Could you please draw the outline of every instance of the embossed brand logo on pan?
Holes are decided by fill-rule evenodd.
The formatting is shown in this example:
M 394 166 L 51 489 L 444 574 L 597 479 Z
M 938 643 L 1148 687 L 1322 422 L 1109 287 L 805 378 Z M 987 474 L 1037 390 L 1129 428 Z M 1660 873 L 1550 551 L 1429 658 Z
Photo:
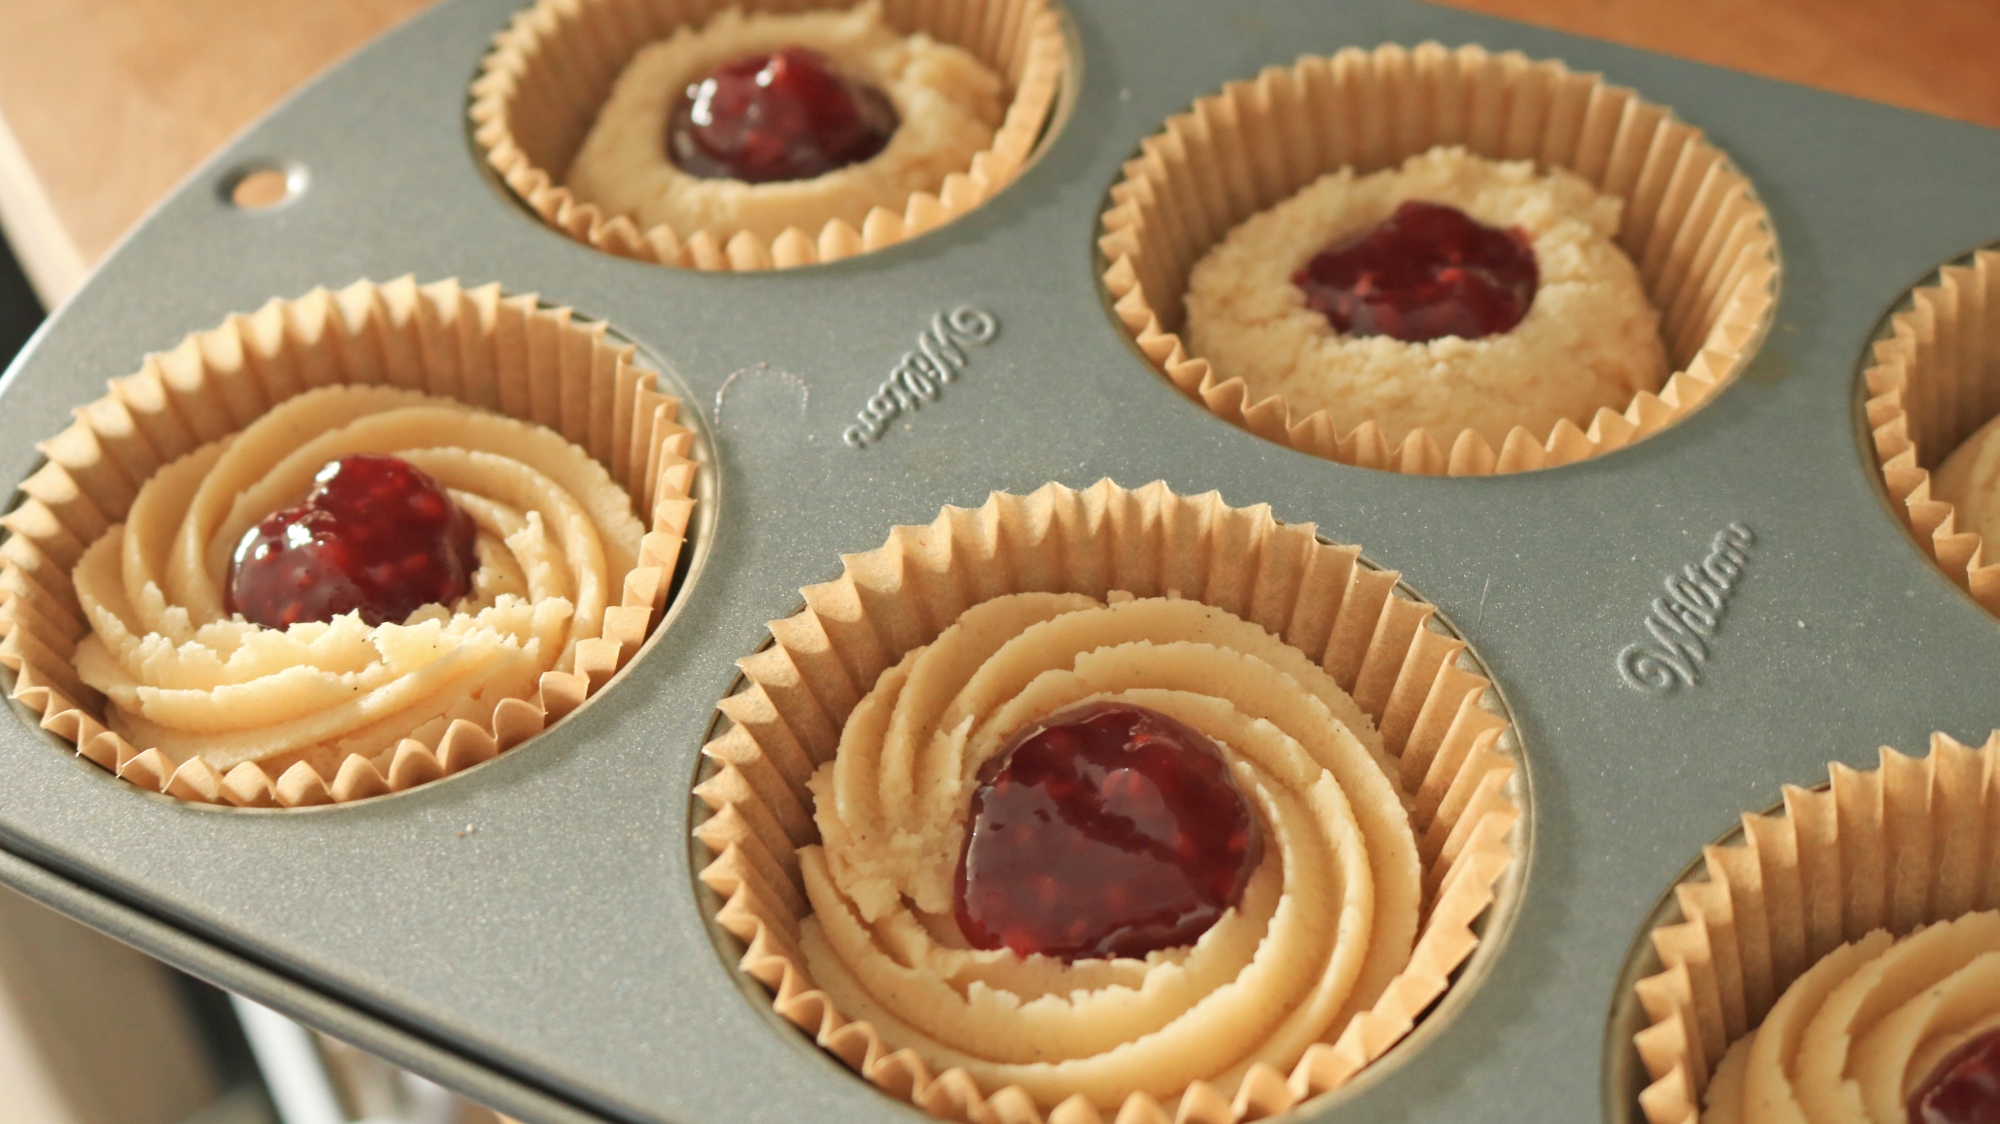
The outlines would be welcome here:
M 1748 559 L 1747 549 L 1757 541 L 1754 532 L 1742 522 L 1734 522 L 1713 537 L 1708 555 L 1698 564 L 1685 565 L 1680 574 L 1670 574 L 1664 581 L 1666 596 L 1653 599 L 1643 623 L 1650 639 L 1625 646 L 1616 657 L 1619 674 L 1630 687 L 1656 696 L 1701 683 L 1701 669 L 1710 656 L 1709 645 L 1718 630 L 1730 594 L 1742 576 Z
M 906 412 L 916 412 L 924 403 L 940 401 L 944 385 L 954 381 L 969 360 L 963 344 L 983 346 L 998 336 L 999 320 L 992 314 L 970 305 L 935 314 L 929 327 L 919 334 L 917 350 L 907 351 L 857 416 L 857 424 L 848 426 L 842 433 L 843 442 L 858 450 L 882 438 L 890 421 Z

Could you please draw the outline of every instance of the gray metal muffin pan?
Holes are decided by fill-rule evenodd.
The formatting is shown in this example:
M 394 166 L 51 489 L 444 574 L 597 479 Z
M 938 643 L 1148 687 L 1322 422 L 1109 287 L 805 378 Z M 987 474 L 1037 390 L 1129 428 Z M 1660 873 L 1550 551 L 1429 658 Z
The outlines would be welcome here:
M 602 699 L 531 744 L 453 780 L 346 808 L 247 814 L 186 806 L 124 786 L 25 722 L 0 722 L 0 880 L 137 946 L 532 1121 L 917 1120 L 782 1025 L 709 939 L 693 877 L 689 790 L 716 702 L 802 585 L 837 575 L 839 554 L 878 546 L 889 527 L 1047 482 L 1165 481 L 1308 522 L 1402 573 L 1469 637 L 1511 701 L 1535 785 L 1534 843 L 1517 915 L 1479 984 L 1402 1057 L 1317 1114 L 1349 1121 L 1580 1120 L 1625 1113 L 1630 1047 L 1608 1031 L 1626 958 L 1660 896 L 1703 846 L 1790 784 L 1823 781 L 1829 759 L 1867 765 L 1882 742 L 1917 750 L 1937 728 L 1973 740 L 2000 723 L 2000 628 L 1922 558 L 1882 501 L 1854 419 L 1856 366 L 1879 317 L 1918 277 L 2000 231 L 2000 133 L 1404 0 L 1072 0 L 1074 111 L 1021 180 L 972 216 L 890 251 L 791 273 L 700 275 L 614 260 L 545 230 L 486 176 L 468 141 L 463 109 L 478 60 L 518 0 L 447 0 L 348 60 L 273 113 L 180 187 L 45 327 L 0 383 L 0 480 L 20 481 L 37 465 L 35 445 L 144 355 L 267 300 L 362 277 L 495 281 L 603 319 L 644 347 L 686 390 L 709 457 L 696 564 L 662 633 Z M 1287 451 L 1217 421 L 1152 373 L 1106 313 L 1092 260 L 1097 218 L 1120 164 L 1165 118 L 1221 84 L 1306 53 L 1429 39 L 1515 49 L 1604 73 L 1702 125 L 1754 180 L 1775 218 L 1786 267 L 1777 325 L 1744 378 L 1680 426 L 1618 454 L 1557 470 L 1482 479 L 1418 479 L 1340 466 Z M 1653 695 L 1628 686 L 1618 667 L 1663 585 L 1735 522 L 1756 535 L 1697 684 Z M 841 433 L 934 316 L 969 305 L 1001 324 L 944 394 L 859 451 Z M 259 165 L 291 168 L 304 192 L 264 213 L 226 203 L 233 177 Z

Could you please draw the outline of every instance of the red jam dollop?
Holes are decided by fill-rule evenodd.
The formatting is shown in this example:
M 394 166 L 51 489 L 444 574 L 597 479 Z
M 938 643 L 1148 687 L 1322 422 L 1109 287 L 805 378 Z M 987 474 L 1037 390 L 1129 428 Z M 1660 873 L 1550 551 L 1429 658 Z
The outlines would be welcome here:
M 1094 703 L 1066 709 L 1023 729 L 981 769 L 957 871 L 955 913 L 962 933 L 974 947 L 1076 959 L 1143 956 L 1152 951 L 1191 944 L 1240 899 L 1262 852 L 1256 821 L 1217 747 L 1200 733 L 1159 712 L 1126 704 Z
M 899 123 L 896 111 L 882 91 L 839 75 L 825 54 L 793 45 L 771 54 L 752 55 L 719 66 L 705 79 L 688 87 L 670 118 L 667 140 L 669 158 L 682 170 L 695 177 L 760 183 L 809 179 L 873 157 L 883 149 Z
M 1449 336 L 1474 339 L 1507 332 L 1525 316 L 1536 294 L 1540 273 L 1527 234 L 1518 227 L 1505 230 L 1484 226 L 1451 206 L 1409 200 L 1387 220 L 1363 236 L 1321 251 L 1291 279 L 1304 293 L 1307 306 L 1325 316 L 1336 331 L 1357 336 L 1384 335 L 1407 342 L 1425 342 Z
M 1907 1102 L 1908 1124 L 2000 1124 L 2000 1029 L 1976 1036 L 1948 1056 L 1912 1093 Z
M 474 522 L 431 477 L 405 461 L 389 456 L 357 454 L 335 460 L 320 470 L 303 504 L 274 512 L 246 531 L 234 551 L 225 600 L 227 609 L 260 626 L 277 629 L 308 621 L 326 622 L 356 609 L 367 624 L 399 623 L 424 604 L 451 604 L 468 592 L 477 563 Z

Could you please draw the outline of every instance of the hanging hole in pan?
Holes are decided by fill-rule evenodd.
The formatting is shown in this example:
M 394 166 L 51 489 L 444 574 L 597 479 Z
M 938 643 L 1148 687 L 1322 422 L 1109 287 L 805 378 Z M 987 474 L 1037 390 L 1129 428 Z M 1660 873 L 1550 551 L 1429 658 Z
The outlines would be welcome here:
M 224 177 L 220 187 L 223 200 L 238 210 L 252 212 L 266 212 L 288 205 L 304 193 L 308 185 L 309 177 L 305 166 L 294 162 L 262 161 L 241 166 Z

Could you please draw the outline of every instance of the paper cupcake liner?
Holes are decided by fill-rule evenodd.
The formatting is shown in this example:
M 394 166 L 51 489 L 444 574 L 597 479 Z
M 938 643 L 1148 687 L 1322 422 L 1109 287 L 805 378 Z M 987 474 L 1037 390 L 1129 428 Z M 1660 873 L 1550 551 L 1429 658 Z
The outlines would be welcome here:
M 1274 67 L 1197 102 L 1144 142 L 1112 192 L 1099 243 L 1116 314 L 1156 370 L 1219 417 L 1275 442 L 1346 464 L 1416 474 L 1482 475 L 1558 466 L 1620 448 L 1669 426 L 1707 401 L 1744 368 L 1773 321 L 1779 277 L 1777 246 L 1769 216 L 1748 179 L 1696 129 L 1630 91 L 1551 61 L 1531 61 L 1519 53 L 1425 43 L 1413 49 L 1391 45 Z M 1239 223 L 1346 165 L 1365 175 L 1440 145 L 1460 145 L 1480 156 L 1565 168 L 1627 203 L 1615 241 L 1636 265 L 1646 293 L 1662 317 L 1662 335 L 1673 372 L 1659 392 L 1641 392 L 1622 413 L 1601 408 L 1584 429 L 1566 418 L 1545 435 L 1516 426 L 1497 451 L 1477 432 L 1435 433 L 1418 428 L 1393 447 L 1372 420 L 1341 434 L 1323 410 L 1299 416 L 1279 394 L 1253 402 L 1243 379 L 1219 377 L 1207 360 L 1189 354 L 1181 337 L 1183 299 L 1193 265 Z
M 1025 497 L 996 492 L 980 509 L 947 508 L 929 527 L 897 527 L 881 549 L 846 557 L 842 578 L 803 590 L 806 608 L 771 625 L 772 644 L 740 662 L 743 684 L 718 707 L 729 722 L 704 749 L 715 769 L 694 791 L 712 813 L 694 832 L 715 856 L 699 877 L 723 899 L 716 920 L 747 946 L 740 967 L 773 991 L 773 1008 L 880 1089 L 944 1119 L 1040 1124 L 1045 1118 L 1022 1088 L 983 1088 L 962 1069 L 935 1073 L 911 1050 L 892 1050 L 867 1022 L 849 1020 L 812 982 L 798 938 L 807 903 L 796 850 L 817 841 L 807 778 L 833 756 L 844 721 L 883 670 L 936 637 L 970 605 L 1008 593 L 1036 590 L 1157 597 L 1172 591 L 1252 620 L 1321 663 L 1375 721 L 1416 805 L 1413 822 L 1423 864 L 1426 907 L 1411 962 L 1372 1009 L 1355 1017 L 1332 1042 L 1312 1046 L 1289 1074 L 1261 1065 L 1251 1069 L 1232 1099 L 1198 1081 L 1181 1096 L 1177 1117 L 1143 1093 L 1128 1100 L 1116 1120 L 1221 1124 L 1273 1115 L 1343 1084 L 1408 1033 L 1479 942 L 1475 925 L 1494 900 L 1496 884 L 1515 860 L 1512 731 L 1465 647 L 1433 621 L 1434 610 L 1398 590 L 1398 575 L 1361 564 L 1358 548 L 1324 544 L 1309 525 L 1280 525 L 1265 505 L 1233 509 L 1214 494 L 1180 497 L 1159 482 L 1131 491 L 1106 480 L 1081 492 L 1051 483 Z M 1075 1124 L 1103 1119 L 1080 1095 L 1057 1106 L 1045 1119 Z
M 1933 734 L 1929 756 L 1919 759 L 1882 747 L 1879 768 L 1864 771 L 1833 763 L 1830 786 L 1811 790 L 1785 785 L 1782 811 L 1743 816 L 1743 842 L 1704 848 L 1704 870 L 1673 888 L 1683 920 L 1653 929 L 1652 942 L 1664 969 L 1635 985 L 1649 1024 L 1633 1040 L 1651 1082 L 1639 1099 L 1649 1124 L 1697 1124 L 1702 1094 L 1729 1044 L 1757 1027 L 1789 985 L 1828 952 L 1879 928 L 1901 937 L 1922 926 L 2000 904 L 2000 730 L 1981 747 L 1970 748 L 1943 734 Z
M 1874 344 L 1873 363 L 1863 375 L 1869 397 L 1864 408 L 1879 468 L 1893 504 L 1925 553 L 1988 611 L 2000 616 L 2000 564 L 1988 560 L 1983 538 L 1974 531 L 1959 531 L 1953 504 L 1932 497 L 1930 475 L 1967 437 L 2000 412 L 2000 297 L 2000 249 L 1974 252 L 1964 263 L 1945 266 L 1934 279 L 1912 292 L 1910 307 L 1891 316 L 1887 334 Z
M 0 520 L 10 534 L 0 546 L 0 663 L 15 671 L 14 697 L 82 755 L 139 787 L 199 803 L 294 807 L 356 800 L 407 788 L 481 763 L 533 736 L 583 704 L 631 658 L 661 618 L 692 513 L 692 432 L 676 421 L 680 401 L 656 389 L 654 373 L 632 365 L 632 348 L 606 340 L 605 326 L 576 319 L 569 309 L 539 307 L 533 295 L 504 296 L 496 284 L 468 290 L 451 280 L 420 286 L 408 277 L 381 286 L 361 280 L 336 293 L 320 289 L 294 301 L 276 300 L 146 358 L 139 372 L 110 382 L 110 393 L 78 410 L 72 426 L 40 446 L 48 462 L 21 485 L 22 502 Z M 578 641 L 573 671 L 543 673 L 535 697 L 502 700 L 484 725 L 459 718 L 432 744 L 404 738 L 385 772 L 366 757 L 350 754 L 329 777 L 301 760 L 277 776 L 249 761 L 222 774 L 198 758 L 177 766 L 159 748 L 136 746 L 104 726 L 104 697 L 80 680 L 70 660 L 89 629 L 69 575 L 86 547 L 125 516 L 141 485 L 159 468 L 202 445 L 243 429 L 270 407 L 307 389 L 334 384 L 383 384 L 424 391 L 544 426 L 584 449 L 628 492 L 647 526 L 639 557 L 597 638 Z
M 664 223 L 642 230 L 629 218 L 577 200 L 562 180 L 620 73 L 640 48 L 687 26 L 700 26 L 725 8 L 785 12 L 850 6 L 840 0 L 538 0 L 497 37 L 470 92 L 474 139 L 495 172 L 520 199 L 556 230 L 604 252 L 662 265 L 713 271 L 751 271 L 828 262 L 884 248 L 944 224 L 983 204 L 1017 176 L 1034 150 L 1062 86 L 1067 52 L 1059 19 L 1046 0 L 886 0 L 883 18 L 903 34 L 921 32 L 969 51 L 1004 78 L 1012 100 L 991 145 L 936 190 L 911 195 L 899 213 L 877 206 L 857 229 L 838 219 L 815 231 L 791 227 L 769 242 L 747 231 L 724 237 L 708 230 L 677 230 Z

